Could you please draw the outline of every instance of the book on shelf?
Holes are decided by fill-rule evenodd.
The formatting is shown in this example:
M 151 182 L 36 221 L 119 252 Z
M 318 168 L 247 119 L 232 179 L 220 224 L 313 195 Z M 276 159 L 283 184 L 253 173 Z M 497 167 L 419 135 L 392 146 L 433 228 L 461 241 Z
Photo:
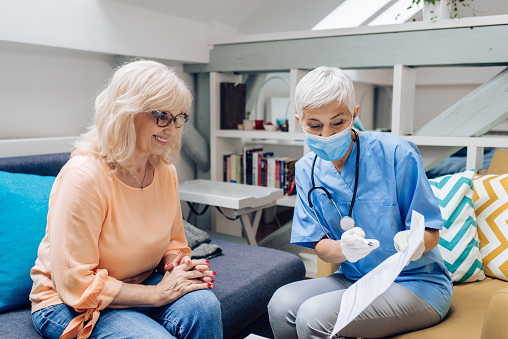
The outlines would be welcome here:
M 234 154 L 227 154 L 223 155 L 223 181 L 225 182 L 240 183 L 244 183 L 243 164 L 243 154 L 232 153 Z
M 245 146 L 242 153 L 223 154 L 223 181 L 229 182 L 283 189 L 285 195 L 291 195 L 296 194 L 294 179 L 295 177 L 295 164 L 297 159 L 286 157 L 276 157 L 273 152 L 265 151 L 261 145 Z
M 298 159 L 290 159 L 285 161 L 284 162 L 284 185 L 283 187 L 284 191 L 284 195 L 289 195 L 296 194 L 296 190 L 290 188 L 292 187 L 295 180 L 295 164 L 297 160 Z
M 262 146 L 260 145 L 251 145 L 249 146 L 245 146 L 244 149 L 244 173 L 245 183 L 251 185 L 253 184 L 253 171 L 252 173 L 253 167 L 253 153 L 258 152 L 263 150 Z
M 246 92 L 246 84 L 242 83 L 220 82 L 220 129 L 237 129 L 239 124 L 243 123 L 243 119 L 245 118 Z

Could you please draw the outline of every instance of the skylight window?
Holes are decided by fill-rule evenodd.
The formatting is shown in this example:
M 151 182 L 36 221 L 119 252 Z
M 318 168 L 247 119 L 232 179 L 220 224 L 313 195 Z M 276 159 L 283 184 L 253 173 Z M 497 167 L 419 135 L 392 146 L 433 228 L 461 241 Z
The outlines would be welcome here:
M 412 0 L 399 0 L 378 16 L 367 25 L 371 26 L 380 25 L 396 24 L 400 24 L 405 22 L 412 17 L 418 12 L 422 9 L 421 3 L 417 5 L 415 3 L 410 9 L 406 9 L 412 4 Z
M 322 20 L 311 29 L 314 30 L 320 30 L 353 27 L 357 27 L 366 21 L 384 7 L 391 0 L 346 0 L 331 12 Z

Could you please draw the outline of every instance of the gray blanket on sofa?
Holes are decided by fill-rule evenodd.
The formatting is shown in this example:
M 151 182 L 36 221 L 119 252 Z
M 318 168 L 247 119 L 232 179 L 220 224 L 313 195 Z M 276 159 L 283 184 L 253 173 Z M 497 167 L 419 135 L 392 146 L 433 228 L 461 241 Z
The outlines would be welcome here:
M 221 247 L 215 244 L 210 244 L 211 239 L 208 233 L 202 230 L 201 230 L 184 220 L 183 221 L 185 234 L 188 244 L 192 251 L 191 259 L 209 259 L 220 255 L 222 251 Z

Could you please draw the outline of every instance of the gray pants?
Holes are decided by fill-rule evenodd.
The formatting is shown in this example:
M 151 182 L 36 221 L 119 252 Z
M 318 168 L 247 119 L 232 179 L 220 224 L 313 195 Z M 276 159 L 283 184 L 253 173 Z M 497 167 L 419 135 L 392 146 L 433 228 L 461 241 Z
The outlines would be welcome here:
M 340 307 L 342 295 L 353 282 L 347 279 L 341 274 L 336 273 L 327 277 L 300 281 L 286 285 L 278 289 L 271 298 L 268 308 L 270 323 L 276 339 L 301 338 L 299 339 L 329 338 L 335 324 Z M 379 338 L 424 328 L 440 323 L 440 316 L 429 304 L 408 289 L 395 282 L 356 318 L 340 332 L 340 336 L 368 338 Z

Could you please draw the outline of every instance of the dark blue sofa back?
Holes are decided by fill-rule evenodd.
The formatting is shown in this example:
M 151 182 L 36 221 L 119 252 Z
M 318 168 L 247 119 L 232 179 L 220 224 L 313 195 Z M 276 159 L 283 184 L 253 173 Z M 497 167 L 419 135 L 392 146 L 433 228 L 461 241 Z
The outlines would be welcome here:
M 25 156 L 13 157 L 0 158 L 0 171 L 4 171 L 14 173 L 22 173 L 46 176 L 57 176 L 61 168 L 70 158 L 70 153 L 56 153 L 54 154 L 49 154 Z

